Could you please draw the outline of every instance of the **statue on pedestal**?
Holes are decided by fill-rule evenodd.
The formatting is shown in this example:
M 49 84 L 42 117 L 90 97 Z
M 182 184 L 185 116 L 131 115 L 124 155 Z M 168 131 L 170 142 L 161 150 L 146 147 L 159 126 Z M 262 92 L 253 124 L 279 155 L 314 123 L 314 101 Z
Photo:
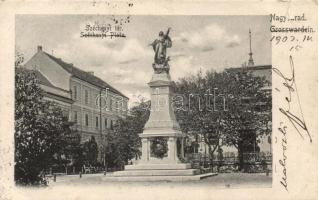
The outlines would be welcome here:
M 166 49 L 172 47 L 172 42 L 170 37 L 169 36 L 170 29 L 169 27 L 165 35 L 163 31 L 159 31 L 159 35 L 158 39 L 154 40 L 154 42 L 150 44 L 152 46 L 155 53 L 153 66 L 155 73 L 160 73 L 165 72 L 169 73 L 169 68 L 170 68 L 168 63 L 169 59 L 166 54 Z
M 184 140 L 186 135 L 182 132 L 176 119 L 172 105 L 173 92 L 172 81 L 169 72 L 170 67 L 168 63 L 169 59 L 167 56 L 167 48 L 172 47 L 172 42 L 169 36 L 170 27 L 165 34 L 161 31 L 158 38 L 151 45 L 155 54 L 153 63 L 154 73 L 149 83 L 151 98 L 151 106 L 149 118 L 144 127 L 143 132 L 139 134 L 142 142 L 141 149 L 142 153 L 141 158 L 135 165 L 125 165 L 125 171 L 119 171 L 114 173 L 113 176 L 135 178 L 139 180 L 175 180 L 177 179 L 183 181 L 189 178 L 193 180 L 197 180 L 201 178 L 201 176 L 195 176 L 200 173 L 200 169 L 191 169 L 191 163 L 186 163 L 184 157 Z

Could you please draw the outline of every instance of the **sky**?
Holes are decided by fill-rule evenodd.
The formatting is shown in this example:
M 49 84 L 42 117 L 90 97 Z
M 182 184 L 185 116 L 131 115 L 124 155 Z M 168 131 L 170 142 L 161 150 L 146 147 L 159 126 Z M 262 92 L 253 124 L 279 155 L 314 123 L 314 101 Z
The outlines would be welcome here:
M 167 54 L 170 58 L 170 72 L 172 79 L 176 81 L 180 78 L 202 71 L 211 70 L 220 71 L 230 67 L 239 67 L 249 59 L 249 28 L 252 32 L 252 45 L 253 57 L 255 65 L 271 65 L 270 27 L 269 16 L 186 16 L 178 15 L 152 16 L 148 15 L 126 16 L 96 15 L 16 15 L 16 49 L 25 56 L 26 62 L 36 53 L 38 44 L 42 46 L 43 50 L 67 62 L 72 63 L 77 67 L 86 71 L 94 71 L 95 75 L 107 82 L 130 98 L 130 105 L 142 97 L 149 98 L 149 89 L 147 84 L 150 80 L 153 72 L 152 66 L 154 53 L 150 45 L 158 36 L 159 31 L 165 31 L 171 26 L 170 36 L 172 40 L 172 48 L 167 49 Z M 109 38 L 85 38 L 79 36 L 88 24 L 109 24 L 114 27 L 117 19 L 117 25 L 121 23 L 122 31 L 127 37 Z

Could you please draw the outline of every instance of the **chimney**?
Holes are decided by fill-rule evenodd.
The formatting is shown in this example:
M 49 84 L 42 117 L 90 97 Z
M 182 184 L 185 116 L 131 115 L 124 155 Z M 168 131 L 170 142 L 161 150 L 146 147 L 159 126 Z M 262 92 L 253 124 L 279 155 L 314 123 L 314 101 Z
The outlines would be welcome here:
M 42 46 L 40 45 L 37 46 L 37 50 L 38 52 L 42 51 Z
M 89 71 L 87 72 L 91 75 L 94 75 L 94 72 L 93 71 Z

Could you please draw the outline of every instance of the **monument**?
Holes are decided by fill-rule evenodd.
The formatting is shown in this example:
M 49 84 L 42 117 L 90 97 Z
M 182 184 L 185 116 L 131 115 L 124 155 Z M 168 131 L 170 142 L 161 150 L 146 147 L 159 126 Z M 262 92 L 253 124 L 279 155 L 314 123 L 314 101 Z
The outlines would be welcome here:
M 199 169 L 191 169 L 191 163 L 184 163 L 184 139 L 185 135 L 181 132 L 171 104 L 173 95 L 172 86 L 172 81 L 169 73 L 170 67 L 168 62 L 170 58 L 166 56 L 167 48 L 172 47 L 172 42 L 169 36 L 170 27 L 165 34 L 161 31 L 158 38 L 151 45 L 155 53 L 153 67 L 154 71 L 151 80 L 148 84 L 150 88 L 151 96 L 151 109 L 149 119 L 145 125 L 143 132 L 139 135 L 142 142 L 142 155 L 140 160 L 135 165 L 126 165 L 124 171 L 118 171 L 113 174 L 114 177 L 127 177 L 127 181 L 133 177 L 133 180 L 198 180 L 204 177 L 213 175 L 209 174 L 201 175 Z

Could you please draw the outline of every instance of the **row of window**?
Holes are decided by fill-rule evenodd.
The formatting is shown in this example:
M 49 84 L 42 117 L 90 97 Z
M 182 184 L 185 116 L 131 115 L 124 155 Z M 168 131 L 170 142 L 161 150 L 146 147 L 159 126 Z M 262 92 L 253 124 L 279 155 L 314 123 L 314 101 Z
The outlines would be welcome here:
M 97 107 L 101 106 L 99 105 L 101 104 L 105 106 L 106 109 L 108 107 L 105 99 L 101 97 L 98 101 L 96 97 L 96 102 L 95 102 Z M 89 103 L 89 91 L 86 89 L 84 89 L 84 101 L 85 105 L 88 105 Z M 73 86 L 72 94 L 73 100 L 78 100 L 78 93 L 77 86 Z M 115 100 L 115 104 L 116 110 L 119 110 L 120 108 L 121 110 L 120 105 L 122 102 L 117 100 L 116 102 Z M 110 98 L 110 103 L 109 110 L 112 111 L 113 109 L 113 100 L 114 99 Z M 123 105 L 122 104 L 122 109 L 123 109 L 126 110 L 127 110 L 127 104 L 125 101 Z
M 77 86 L 73 86 L 72 94 L 73 100 L 78 100 L 78 93 Z M 84 92 L 84 103 L 87 105 L 89 102 L 89 93 L 87 89 L 85 89 Z
M 95 116 L 95 126 L 96 128 L 100 128 L 100 124 L 99 126 L 100 121 L 99 116 Z M 87 114 L 85 114 L 85 126 L 90 126 L 89 119 L 89 115 Z M 74 111 L 74 122 L 77 123 L 78 121 L 78 116 L 77 111 Z M 107 118 L 103 118 L 104 120 L 104 127 L 106 127 L 107 129 L 108 125 L 108 120 Z M 110 120 L 109 128 L 112 130 L 113 129 L 113 125 L 114 121 L 112 120 Z

